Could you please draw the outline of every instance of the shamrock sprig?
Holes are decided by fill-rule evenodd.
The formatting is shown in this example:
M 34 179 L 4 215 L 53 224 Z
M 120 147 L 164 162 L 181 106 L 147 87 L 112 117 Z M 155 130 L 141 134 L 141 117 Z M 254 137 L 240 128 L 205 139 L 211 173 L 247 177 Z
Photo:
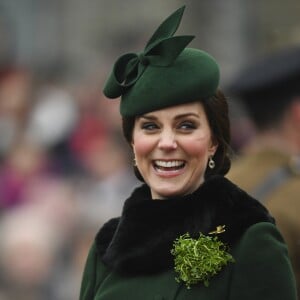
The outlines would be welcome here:
M 183 281 L 189 290 L 192 285 L 202 281 L 206 288 L 209 284 L 209 280 L 215 275 L 220 272 L 222 268 L 230 262 L 234 262 L 234 259 L 230 253 L 228 253 L 228 247 L 223 242 L 219 240 L 217 236 L 207 236 L 201 233 L 200 232 L 198 240 L 190 237 L 189 233 L 186 233 L 175 240 L 171 252 L 171 254 L 175 256 L 175 270 L 179 275 L 175 278 L 178 282 Z

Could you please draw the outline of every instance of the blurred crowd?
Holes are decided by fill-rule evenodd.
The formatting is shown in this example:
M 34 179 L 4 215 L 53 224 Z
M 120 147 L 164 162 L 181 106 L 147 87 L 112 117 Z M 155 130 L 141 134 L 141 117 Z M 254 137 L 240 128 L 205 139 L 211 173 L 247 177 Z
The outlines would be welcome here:
M 100 227 L 108 218 L 120 215 L 123 201 L 137 183 L 131 168 L 132 156 L 120 131 L 120 118 L 118 109 L 118 101 L 108 101 L 102 97 L 102 83 L 99 74 L 91 75 L 79 84 L 71 84 L 61 79 L 58 73 L 42 76 L 37 72 L 22 66 L 13 66 L 1 67 L 0 74 L 0 252 L 0 300 L 73 300 L 78 298 L 83 267 L 92 240 Z
M 28 0 L 24 1 L 1 0 L 0 6 L 0 152 L 0 300 L 73 300 L 78 298 L 82 273 L 88 250 L 98 230 L 107 219 L 120 215 L 123 202 L 138 183 L 132 172 L 133 156 L 122 135 L 118 101 L 104 99 L 102 92 L 104 75 L 96 70 L 112 67 L 108 62 L 129 49 L 139 49 L 163 16 L 183 4 L 180 0 L 143 2 L 135 0 L 127 2 L 117 0 L 103 1 Z M 227 80 L 240 65 L 262 52 L 299 40 L 300 25 L 299 20 L 300 4 L 295 0 L 269 2 L 255 1 L 204 1 L 190 0 L 185 21 L 188 25 L 186 32 L 194 32 L 197 38 L 194 45 L 215 55 Z M 231 101 L 230 105 L 232 124 L 232 146 L 236 154 L 256 134 L 253 125 L 246 116 L 242 107 Z M 61 59 L 74 68 L 77 78 L 70 79 L 64 72 L 67 68 L 61 63 L 51 64 Z M 22 63 L 7 63 L 7 61 L 17 61 Z M 43 68 L 38 64 L 50 64 Z

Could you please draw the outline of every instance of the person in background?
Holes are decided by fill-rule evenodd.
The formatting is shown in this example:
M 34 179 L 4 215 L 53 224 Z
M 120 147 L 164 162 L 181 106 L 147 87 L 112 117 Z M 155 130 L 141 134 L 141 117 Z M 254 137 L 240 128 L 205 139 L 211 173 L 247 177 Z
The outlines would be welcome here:
M 32 71 L 24 67 L 17 65 L 9 65 L 4 66 L 0 65 L 0 134 L 1 138 L 0 143 L 0 166 L 9 153 L 12 146 L 13 147 L 16 140 L 18 140 L 24 129 L 28 120 L 31 108 L 34 88 Z
M 35 211 L 29 209 L 25 206 L 19 206 L 18 208 L 8 211 L 0 220 L 0 233 L 1 237 L 0 254 L 0 290 L 1 300 L 12 299 L 37 300 L 41 299 L 48 300 L 55 299 L 51 285 L 56 256 L 59 246 L 56 232 L 52 226 Z
M 235 182 L 253 196 L 260 200 L 269 210 L 274 217 L 277 225 L 287 244 L 297 283 L 299 295 L 300 289 L 300 220 L 299 216 L 300 206 L 300 83 L 300 46 L 295 46 L 276 51 L 258 60 L 240 71 L 228 86 L 228 93 L 242 103 L 255 128 L 255 133 L 235 161 L 227 177 Z
M 230 131 L 227 100 L 219 89 L 219 67 L 214 58 L 203 50 L 186 47 L 194 36 L 173 36 L 178 27 L 184 11 L 182 7 L 168 17 L 158 28 L 148 42 L 143 52 L 122 55 L 115 63 L 113 70 L 104 87 L 104 94 L 109 98 L 117 98 L 121 95 L 120 111 L 123 118 L 123 133 L 133 152 L 135 159 L 135 174 L 143 183 L 126 199 L 121 216 L 111 219 L 102 226 L 91 246 L 82 279 L 80 300 L 156 299 L 265 300 L 296 299 L 296 289 L 285 243 L 266 208 L 230 181 L 224 177 L 230 167 Z

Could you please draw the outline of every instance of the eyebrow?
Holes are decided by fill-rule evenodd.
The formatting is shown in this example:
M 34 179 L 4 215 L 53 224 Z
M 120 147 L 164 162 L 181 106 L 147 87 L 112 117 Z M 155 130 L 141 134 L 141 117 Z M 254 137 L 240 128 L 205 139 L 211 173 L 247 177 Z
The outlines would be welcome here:
M 189 113 L 180 114 L 175 116 L 175 120 L 187 117 L 189 117 L 193 116 L 198 118 L 200 117 L 199 114 L 192 112 L 187 112 Z M 150 115 L 142 115 L 138 118 L 140 119 L 143 118 L 149 120 L 157 120 L 158 118 L 154 115 L 148 114 Z

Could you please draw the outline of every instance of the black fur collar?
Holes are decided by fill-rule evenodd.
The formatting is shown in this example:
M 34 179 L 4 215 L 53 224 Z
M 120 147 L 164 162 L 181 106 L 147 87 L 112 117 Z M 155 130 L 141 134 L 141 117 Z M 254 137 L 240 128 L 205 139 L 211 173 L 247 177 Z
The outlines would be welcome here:
M 96 240 L 97 249 L 105 264 L 116 271 L 130 275 L 151 274 L 173 268 L 173 258 L 170 252 L 174 240 L 182 234 L 189 232 L 191 236 L 198 237 L 200 231 L 205 234 L 215 229 L 219 225 L 226 225 L 226 231 L 217 236 L 231 248 L 248 227 L 259 222 L 274 222 L 273 219 L 262 205 L 224 177 L 217 176 L 208 180 L 196 191 L 192 194 L 181 197 L 176 197 L 166 200 L 151 200 L 150 191 L 146 185 L 137 188 L 130 197 L 126 200 L 121 218 L 112 219 L 104 225 L 97 235 Z

